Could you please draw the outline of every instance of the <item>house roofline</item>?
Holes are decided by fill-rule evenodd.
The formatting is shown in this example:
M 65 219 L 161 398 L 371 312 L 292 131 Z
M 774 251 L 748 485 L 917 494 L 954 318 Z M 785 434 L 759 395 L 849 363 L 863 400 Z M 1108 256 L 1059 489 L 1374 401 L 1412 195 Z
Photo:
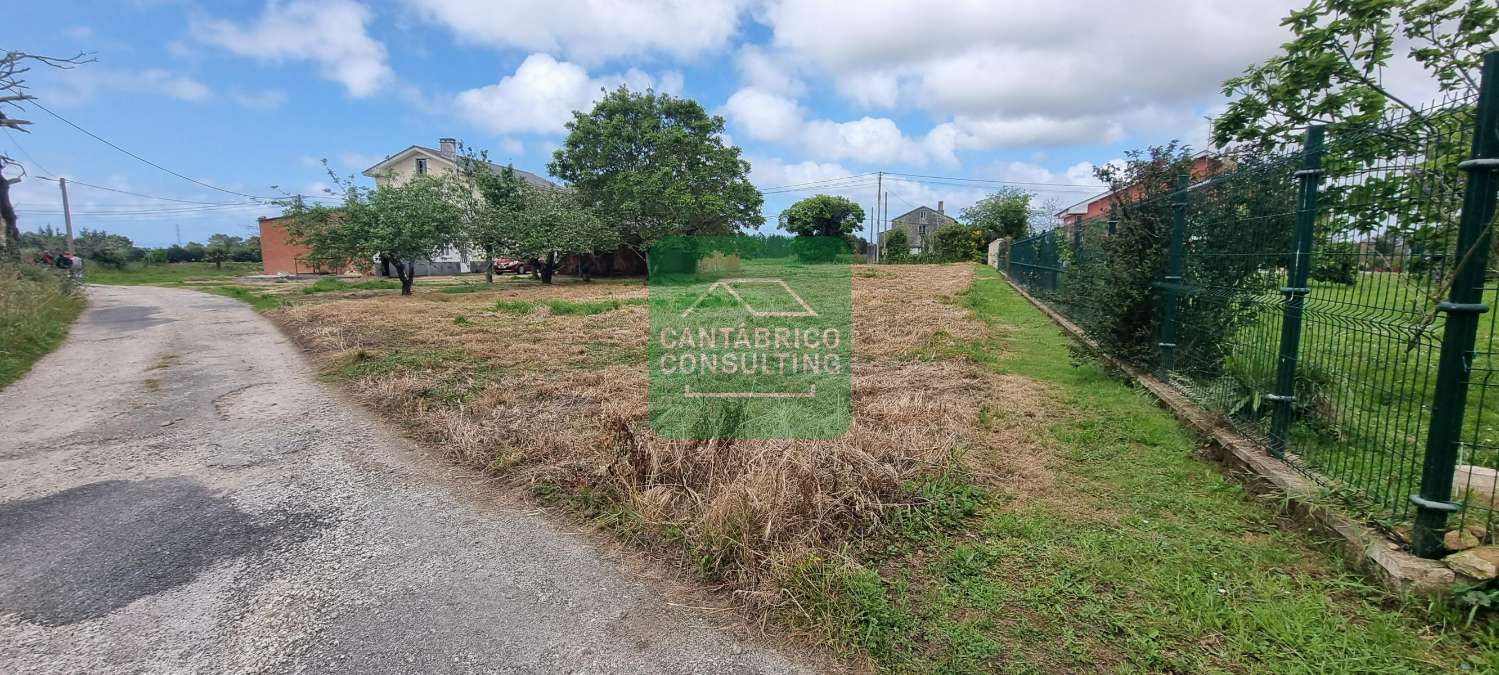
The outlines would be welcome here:
M 375 178 L 379 177 L 378 169 L 403 159 L 413 153 L 422 153 L 428 155 L 432 159 L 436 159 L 448 163 L 457 169 L 459 157 L 447 157 L 438 150 L 425 146 L 414 144 L 384 159 L 361 172 L 366 177 Z M 534 184 L 552 187 L 557 187 L 555 183 L 542 176 L 511 166 L 511 168 L 525 180 Z M 487 162 L 492 170 L 498 170 L 505 167 L 493 162 Z
M 929 210 L 938 215 L 954 222 L 958 222 L 956 218 L 936 210 L 930 207 L 922 205 L 912 209 L 910 211 L 894 217 L 890 219 L 893 222 L 901 219 L 923 209 Z

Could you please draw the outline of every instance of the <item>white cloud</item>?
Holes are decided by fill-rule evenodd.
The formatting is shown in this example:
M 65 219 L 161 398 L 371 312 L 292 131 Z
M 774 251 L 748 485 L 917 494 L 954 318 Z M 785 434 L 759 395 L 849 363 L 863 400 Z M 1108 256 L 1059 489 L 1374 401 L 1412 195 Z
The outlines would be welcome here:
M 350 171 L 362 171 L 382 161 L 386 157 L 358 152 L 350 151 L 341 153 L 338 158 L 338 162 L 343 169 Z
M 864 107 L 892 108 L 897 105 L 900 94 L 900 84 L 896 73 L 888 71 L 874 71 L 872 72 L 857 72 L 835 79 L 835 85 L 838 93 L 848 99 Z
M 845 3 L 809 0 L 770 0 L 757 16 L 774 33 L 767 49 L 810 73 L 828 78 L 839 95 L 856 105 L 872 108 L 921 109 L 956 126 L 935 138 L 937 156 L 948 146 L 960 149 L 1084 143 L 1115 138 L 1146 122 L 1151 110 L 1200 109 L 1205 101 L 1216 98 L 1222 80 L 1273 54 L 1288 33 L 1279 20 L 1304 0 L 1274 0 L 1244 3 L 1161 0 L 1145 11 L 1133 3 L 1106 3 L 1093 0 L 1014 0 L 1010 2 L 911 3 L 905 0 L 870 0 L 851 12 Z
M 758 140 L 783 141 L 794 139 L 802 130 L 804 113 L 796 101 L 786 97 L 752 88 L 746 88 L 738 91 L 729 98 L 725 105 L 724 112 L 748 137 Z
M 537 53 L 527 57 L 513 74 L 505 76 L 498 83 L 459 92 L 453 100 L 457 111 L 473 124 L 497 133 L 560 133 L 574 110 L 586 110 L 606 91 L 623 84 L 636 91 L 655 88 L 666 93 L 679 93 L 683 85 L 680 73 L 668 72 L 656 77 L 634 68 L 623 73 L 594 77 L 578 64 L 557 60 L 550 55 Z
M 944 145 L 940 140 L 911 138 L 904 134 L 892 119 L 866 116 L 856 120 L 840 122 L 826 119 L 806 119 L 805 112 L 797 102 L 789 98 L 746 87 L 732 95 L 724 107 L 724 113 L 733 124 L 751 138 L 795 147 L 808 156 L 832 160 L 850 160 L 867 163 L 905 164 L 926 165 L 930 159 L 949 165 L 957 163 L 951 144 Z
M 81 68 L 70 72 L 67 77 L 56 80 L 58 89 L 48 91 L 44 97 L 63 104 L 78 104 L 90 102 L 103 91 L 114 94 L 152 94 L 190 102 L 202 102 L 212 97 L 212 91 L 208 86 L 190 77 L 155 68 L 136 71 L 132 70 L 101 68 Z
M 69 28 L 64 31 L 65 36 L 78 40 L 85 40 L 92 39 L 96 33 L 91 26 L 85 25 L 77 25 Z
M 768 188 L 845 178 L 854 175 L 850 170 L 835 162 L 828 163 L 811 161 L 805 161 L 797 163 L 787 163 L 777 157 L 748 157 L 751 167 L 750 179 L 757 187 Z
M 267 111 L 277 109 L 287 101 L 287 94 L 283 91 L 276 88 L 256 91 L 232 91 L 231 95 L 237 103 L 247 108 L 263 111 Z
M 554 53 L 591 65 L 608 59 L 651 54 L 662 54 L 682 59 L 721 49 L 737 31 L 740 14 L 747 0 L 556 0 L 533 2 L 524 0 L 407 0 L 424 18 L 443 25 L 463 40 L 491 47 Z
M 395 78 L 387 63 L 385 46 L 367 33 L 366 26 L 373 16 L 365 6 L 351 0 L 291 0 L 287 2 L 272 0 L 256 21 L 242 25 L 226 20 L 193 21 L 193 36 L 202 42 L 220 47 L 241 56 L 274 63 L 290 60 L 315 62 L 319 64 L 322 77 L 340 83 L 352 97 L 368 97 Z
M 736 66 L 742 79 L 749 87 L 766 92 L 791 96 L 800 96 L 806 92 L 806 84 L 794 73 L 794 66 L 782 56 L 754 44 L 747 44 L 740 47 L 735 57 Z

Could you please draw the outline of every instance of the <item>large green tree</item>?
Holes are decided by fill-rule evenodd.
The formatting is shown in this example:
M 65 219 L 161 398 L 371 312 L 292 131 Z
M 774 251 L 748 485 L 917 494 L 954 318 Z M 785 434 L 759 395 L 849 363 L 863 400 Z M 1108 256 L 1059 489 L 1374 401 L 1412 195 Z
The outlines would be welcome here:
M 1408 59 L 1425 69 L 1439 89 L 1455 100 L 1475 91 L 1483 53 L 1499 48 L 1499 8 L 1492 0 L 1315 0 L 1282 21 L 1293 34 L 1280 53 L 1225 82 L 1223 92 L 1232 99 L 1224 113 L 1213 122 L 1212 139 L 1216 145 L 1244 145 L 1266 150 L 1295 148 L 1308 125 L 1327 125 L 1329 141 L 1323 167 L 1330 179 L 1324 183 L 1323 206 L 1329 217 L 1318 226 L 1334 232 L 1366 233 L 1394 228 L 1412 242 L 1443 246 L 1452 239 L 1442 235 L 1455 219 L 1451 200 L 1431 198 L 1434 193 L 1456 194 L 1464 182 L 1457 164 L 1466 158 L 1472 123 L 1470 106 L 1462 104 L 1431 106 L 1422 101 L 1406 100 L 1385 85 L 1385 71 L 1395 59 Z M 1388 167 L 1406 165 L 1419 156 L 1421 169 L 1388 171 Z
M 818 236 L 846 238 L 856 231 L 861 230 L 865 214 L 859 205 L 844 197 L 820 194 L 800 200 L 781 213 L 779 220 L 779 228 L 801 236 Z
M 1022 189 L 1007 186 L 1001 188 L 972 206 L 962 210 L 960 217 L 964 222 L 982 229 L 987 241 L 1003 237 L 1014 239 L 1022 238 L 1028 234 L 1031 211 L 1032 194 Z
M 1213 141 L 1219 145 L 1246 142 L 1270 148 L 1298 140 L 1302 130 L 1311 123 L 1344 126 L 1376 122 L 1393 106 L 1416 118 L 1424 117 L 1419 101 L 1404 101 L 1383 84 L 1383 72 L 1397 56 L 1408 57 L 1426 70 L 1443 91 L 1476 91 L 1482 55 L 1499 47 L 1499 6 L 1491 0 L 1313 0 L 1303 9 L 1294 11 L 1282 22 L 1293 34 L 1280 53 L 1225 82 L 1223 92 L 1233 100 L 1213 124 Z M 1404 55 L 1397 55 L 1397 42 L 1406 45 Z
M 469 194 L 460 195 L 459 203 L 463 213 L 463 232 L 469 244 L 482 250 L 486 257 L 486 282 L 493 283 L 493 258 L 514 248 L 512 237 L 518 227 L 523 205 L 525 182 L 510 165 L 495 171 L 484 153 L 465 155 L 460 162 L 462 180 L 470 185 Z
M 287 229 L 292 238 L 310 249 L 310 258 L 335 265 L 351 261 L 358 265 L 377 259 L 393 267 L 401 283 L 403 295 L 411 295 L 416 261 L 431 259 L 446 248 L 465 245 L 461 227 L 463 216 L 460 204 L 468 185 L 450 177 L 418 176 L 403 185 L 370 189 L 342 181 L 343 201 L 338 207 L 311 205 L 299 197 L 286 202 L 286 213 L 291 217 Z
M 944 225 L 933 234 L 932 257 L 941 262 L 960 262 L 967 261 L 982 262 L 986 251 L 986 236 L 982 228 L 974 225 L 954 224 Z
M 565 189 L 522 184 L 520 199 L 522 205 L 515 219 L 513 228 L 505 234 L 509 253 L 534 262 L 539 269 L 542 283 L 551 283 L 557 263 L 562 256 L 573 254 L 585 255 L 596 251 L 611 250 L 619 246 L 619 232 L 602 220 L 573 192 Z
M 563 147 L 556 151 L 548 167 L 551 174 L 569 183 L 580 199 L 620 232 L 620 241 L 641 253 L 661 236 L 690 234 L 731 234 L 763 224 L 761 193 L 748 181 L 749 166 L 736 147 L 723 142 L 724 119 L 708 115 L 696 101 L 648 91 L 639 94 L 622 87 L 605 95 L 589 112 L 574 112 Z

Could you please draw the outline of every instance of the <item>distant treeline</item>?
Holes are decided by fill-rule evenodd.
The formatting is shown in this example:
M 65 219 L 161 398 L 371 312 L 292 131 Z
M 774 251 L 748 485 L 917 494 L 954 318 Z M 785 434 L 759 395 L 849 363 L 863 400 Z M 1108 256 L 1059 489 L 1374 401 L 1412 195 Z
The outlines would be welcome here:
M 137 247 L 127 236 L 83 228 L 74 238 L 74 250 L 87 261 L 120 268 L 129 263 L 157 264 L 183 262 L 261 262 L 260 241 L 258 235 L 247 238 L 224 234 L 212 234 L 205 243 L 193 242 L 165 247 Z M 44 251 L 61 251 L 67 248 L 65 233 L 48 226 L 37 232 L 21 232 L 20 245 L 23 250 Z

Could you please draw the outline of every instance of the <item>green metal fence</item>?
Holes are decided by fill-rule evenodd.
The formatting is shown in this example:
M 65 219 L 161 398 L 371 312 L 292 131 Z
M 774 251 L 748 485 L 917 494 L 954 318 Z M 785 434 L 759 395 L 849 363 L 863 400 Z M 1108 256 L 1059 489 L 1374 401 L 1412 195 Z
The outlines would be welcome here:
M 1499 52 L 1485 59 L 1481 92 L 1390 115 L 1376 124 L 1308 128 L 1301 146 L 1278 152 L 1240 152 L 1191 163 L 1194 168 L 1153 190 L 1132 186 L 1114 191 L 1109 217 L 1077 223 L 1012 242 L 1006 270 L 1011 280 L 1073 320 L 1114 354 L 1150 370 L 1279 458 L 1313 478 L 1426 557 L 1442 555 L 1444 532 L 1471 527 L 1481 537 L 1499 525 L 1499 477 L 1499 350 L 1493 306 L 1499 283 L 1489 264 L 1499 163 L 1499 62 Z

